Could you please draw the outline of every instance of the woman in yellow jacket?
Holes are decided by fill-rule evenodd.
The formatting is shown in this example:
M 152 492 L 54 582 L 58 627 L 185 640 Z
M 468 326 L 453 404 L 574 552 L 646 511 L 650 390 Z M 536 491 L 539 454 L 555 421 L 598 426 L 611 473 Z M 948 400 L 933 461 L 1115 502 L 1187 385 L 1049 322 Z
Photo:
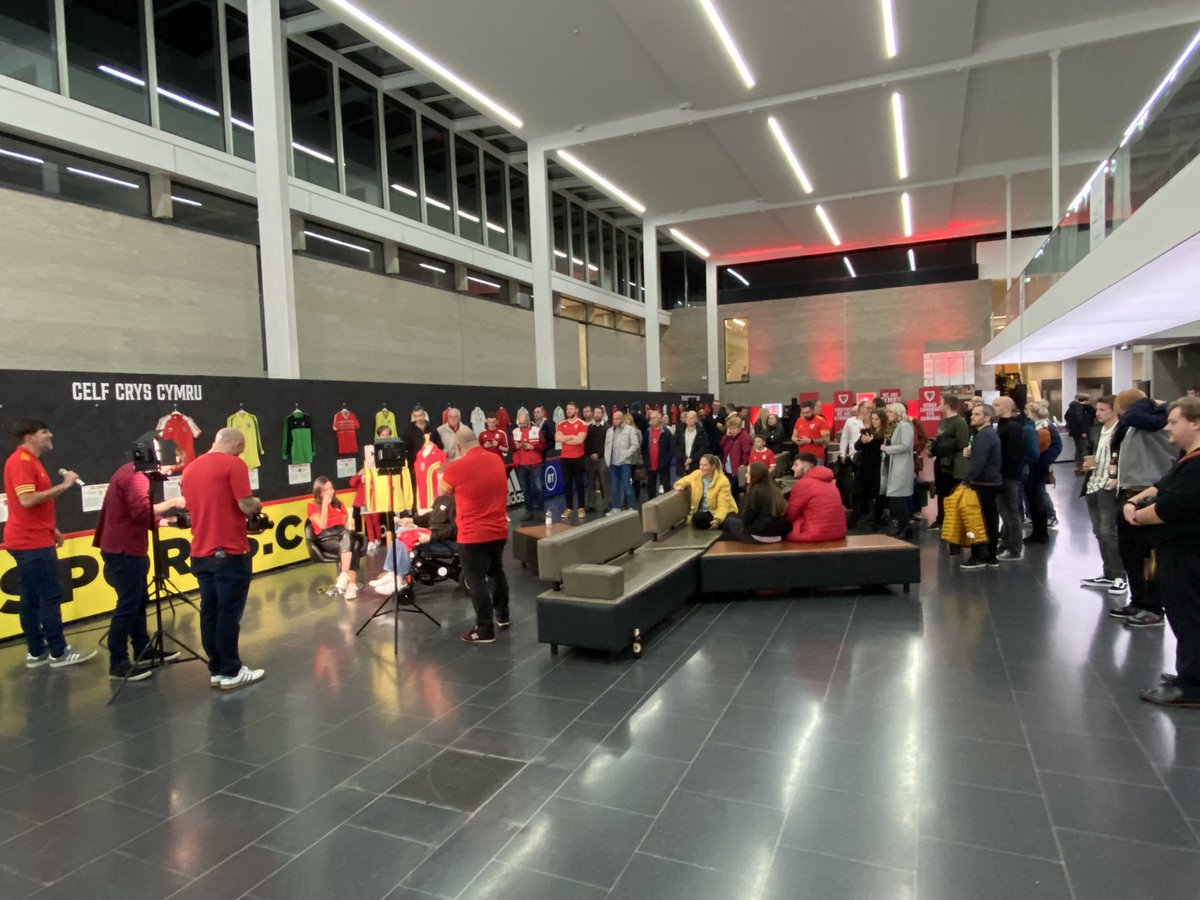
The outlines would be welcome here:
M 718 530 L 728 515 L 737 515 L 738 509 L 733 499 L 728 479 L 722 471 L 719 456 L 707 454 L 701 457 L 698 468 L 674 483 L 674 490 L 681 492 L 690 492 L 690 521 L 694 528 Z

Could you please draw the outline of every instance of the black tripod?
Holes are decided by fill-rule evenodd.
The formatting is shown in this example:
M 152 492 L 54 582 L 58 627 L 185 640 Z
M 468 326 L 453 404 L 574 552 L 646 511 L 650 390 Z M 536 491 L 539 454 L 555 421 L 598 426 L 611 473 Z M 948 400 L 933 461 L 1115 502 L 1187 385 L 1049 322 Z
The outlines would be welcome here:
M 162 604 L 168 603 L 174 614 L 174 603 L 177 599 L 197 609 L 196 605 L 172 584 L 166 575 L 166 567 L 163 560 L 157 517 L 154 513 L 154 483 L 164 481 L 166 477 L 157 472 L 146 472 L 149 481 L 151 558 L 153 563 L 149 588 L 149 604 L 153 606 L 155 617 L 155 630 L 146 646 L 138 655 L 108 702 L 112 704 L 134 674 L 147 668 L 154 669 L 174 664 L 197 660 L 208 662 L 207 658 L 183 642 L 163 627 Z M 188 656 L 183 656 L 177 651 L 167 651 L 166 640 L 185 651 Z
M 426 617 L 440 629 L 441 623 L 417 603 L 411 582 L 402 586 L 398 578 L 398 554 L 393 558 L 393 590 L 362 624 L 356 632 L 356 636 L 360 635 L 370 622 L 376 618 L 394 612 L 393 632 L 394 654 L 398 657 L 398 644 L 400 612 L 418 613 Z M 390 468 L 384 463 L 377 461 L 379 471 L 389 477 L 402 471 L 403 467 Z M 386 549 L 389 554 L 397 554 L 396 542 L 397 538 L 394 533 L 390 535 L 392 543 Z M 389 507 L 392 502 L 389 495 Z

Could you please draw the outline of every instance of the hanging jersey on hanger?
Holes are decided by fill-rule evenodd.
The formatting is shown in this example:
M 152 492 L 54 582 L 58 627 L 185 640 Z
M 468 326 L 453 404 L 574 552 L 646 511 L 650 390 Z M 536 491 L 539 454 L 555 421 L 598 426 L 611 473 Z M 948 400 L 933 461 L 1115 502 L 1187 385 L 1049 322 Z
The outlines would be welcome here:
M 314 454 L 312 438 L 312 425 L 311 418 L 298 409 L 285 418 L 284 426 L 282 458 L 292 465 L 310 464 L 314 458 Z
M 338 455 L 356 455 L 358 451 L 357 429 L 361 426 L 353 412 L 344 409 L 335 414 L 333 421 L 333 429 L 336 434 Z
M 512 424 L 509 414 L 504 406 L 499 406 L 496 411 L 496 417 L 499 429 L 508 433 Z
M 438 494 L 438 483 L 446 462 L 445 453 L 431 442 L 417 452 L 413 465 L 417 512 L 424 513 L 431 509 Z
M 384 474 L 373 468 L 364 470 L 364 497 L 367 510 L 374 513 L 399 512 L 407 512 L 413 510 L 413 495 L 411 474 L 406 462 L 399 473 L 390 475 Z
M 172 441 L 180 452 L 180 466 L 185 465 L 195 459 L 194 438 L 201 434 L 201 430 L 192 418 L 177 411 L 173 411 L 159 420 L 156 426 L 156 431 L 160 439 Z
M 523 415 L 530 418 L 531 422 L 531 415 L 528 409 L 522 405 L 518 408 L 517 413 L 517 419 Z
M 472 429 L 477 435 L 486 429 L 486 416 L 484 412 L 479 406 L 475 406 L 471 411 L 469 421 Z
M 242 408 L 227 418 L 227 427 L 237 429 L 243 436 L 246 445 L 240 456 L 249 469 L 259 468 L 264 451 L 261 440 L 261 434 L 257 418 L 254 414 L 247 412 Z
M 375 425 L 373 434 L 378 435 L 379 428 L 386 426 L 391 430 L 393 437 L 398 436 L 395 414 L 385 407 L 375 413 Z
M 556 426 L 566 420 L 566 415 L 564 409 L 560 406 L 556 406 L 551 415 L 552 420 Z

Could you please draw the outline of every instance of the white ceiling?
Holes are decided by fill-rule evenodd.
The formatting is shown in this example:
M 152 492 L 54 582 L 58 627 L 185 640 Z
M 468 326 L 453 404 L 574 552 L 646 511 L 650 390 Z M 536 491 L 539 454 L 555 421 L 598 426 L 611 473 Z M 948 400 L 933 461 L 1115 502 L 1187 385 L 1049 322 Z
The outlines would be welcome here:
M 1004 174 L 1013 173 L 1014 228 L 1050 225 L 1050 60 L 1044 50 L 1060 47 L 1062 206 L 1069 202 L 1101 157 L 1116 146 L 1123 131 L 1200 23 L 1200 4 L 1163 0 L 895 0 L 900 53 L 893 61 L 884 54 L 879 0 L 715 0 L 758 83 L 751 91 L 743 87 L 695 0 L 403 0 L 357 0 L 360 6 L 523 118 L 522 140 L 569 137 L 577 156 L 647 205 L 649 216 L 667 216 L 721 258 L 739 258 L 827 252 L 831 246 L 810 205 L 822 201 L 848 247 L 904 242 L 898 197 L 904 189 L 912 194 L 917 232 L 912 241 L 1004 230 Z M 889 102 L 893 89 L 905 97 L 911 176 L 904 182 L 897 175 Z M 765 121 L 777 115 L 816 189 L 806 196 L 773 142 Z M 791 103 L 785 94 L 819 89 L 827 95 Z M 760 108 L 736 113 L 721 108 L 749 101 Z M 646 119 L 627 128 L 605 125 L 635 116 Z M 342 17 L 327 0 L 312 0 Z

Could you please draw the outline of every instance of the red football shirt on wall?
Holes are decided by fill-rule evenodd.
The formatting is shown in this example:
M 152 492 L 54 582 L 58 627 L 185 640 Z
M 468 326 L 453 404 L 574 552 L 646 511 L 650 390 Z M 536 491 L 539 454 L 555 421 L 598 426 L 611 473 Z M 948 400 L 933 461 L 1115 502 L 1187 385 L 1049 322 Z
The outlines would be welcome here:
M 357 431 L 361 426 L 354 413 L 347 411 L 341 411 L 334 415 L 333 428 L 336 434 L 338 455 L 356 455 L 358 450 Z

